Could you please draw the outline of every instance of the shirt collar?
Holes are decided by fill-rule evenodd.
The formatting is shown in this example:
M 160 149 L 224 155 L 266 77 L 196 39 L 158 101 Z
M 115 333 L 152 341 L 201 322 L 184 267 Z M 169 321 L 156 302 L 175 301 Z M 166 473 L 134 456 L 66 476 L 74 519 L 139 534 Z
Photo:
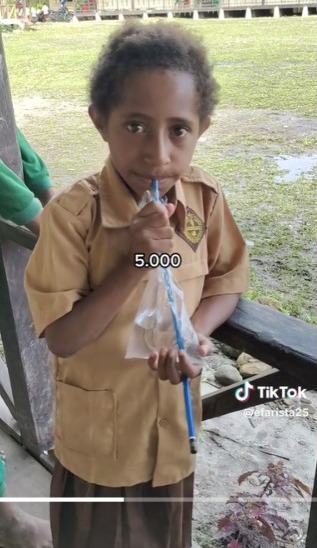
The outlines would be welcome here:
M 171 219 L 172 224 L 175 224 L 175 226 L 178 226 L 183 230 L 185 226 L 186 208 L 186 204 L 185 197 L 181 181 L 182 180 L 178 180 L 175 184 L 173 188 L 169 191 L 167 197 L 169 202 L 175 205 L 175 211 Z
M 139 207 L 126 186 L 114 168 L 109 156 L 100 175 L 99 189 L 100 195 L 101 221 L 104 228 L 123 228 L 131 225 L 132 220 L 139 211 Z M 176 222 L 182 229 L 185 225 L 186 207 L 184 192 L 182 186 L 182 182 L 178 180 L 168 194 L 169 201 L 174 204 L 176 208 L 171 220 Z
M 113 166 L 109 156 L 101 173 L 99 187 L 100 185 L 100 197 L 101 217 L 102 225 L 106 228 L 121 228 L 130 226 L 132 220 L 139 210 L 138 206 L 133 197 L 116 171 Z

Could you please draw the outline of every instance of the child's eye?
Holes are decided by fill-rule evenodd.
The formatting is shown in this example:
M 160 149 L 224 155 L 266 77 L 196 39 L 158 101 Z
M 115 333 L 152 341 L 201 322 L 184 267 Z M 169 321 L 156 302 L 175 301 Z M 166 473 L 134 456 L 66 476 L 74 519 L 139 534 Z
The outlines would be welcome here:
M 144 128 L 140 123 L 136 122 L 131 122 L 127 124 L 127 128 L 129 132 L 136 134 L 139 134 L 144 132 Z
M 173 128 L 173 132 L 175 136 L 179 137 L 183 137 L 184 136 L 188 133 L 188 129 L 182 126 L 177 126 Z

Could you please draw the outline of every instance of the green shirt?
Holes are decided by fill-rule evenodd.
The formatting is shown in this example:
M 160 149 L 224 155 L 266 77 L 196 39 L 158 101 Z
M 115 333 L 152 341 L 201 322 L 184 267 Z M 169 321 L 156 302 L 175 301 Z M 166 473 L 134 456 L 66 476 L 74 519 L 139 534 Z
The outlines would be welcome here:
M 21 153 L 23 166 L 24 182 L 9 168 L 0 160 L 0 216 L 18 225 L 24 225 L 31 221 L 41 211 L 42 207 L 40 202 L 37 197 L 48 188 L 52 186 L 47 168 L 43 161 L 32 148 L 18 128 L 16 128 L 16 134 Z

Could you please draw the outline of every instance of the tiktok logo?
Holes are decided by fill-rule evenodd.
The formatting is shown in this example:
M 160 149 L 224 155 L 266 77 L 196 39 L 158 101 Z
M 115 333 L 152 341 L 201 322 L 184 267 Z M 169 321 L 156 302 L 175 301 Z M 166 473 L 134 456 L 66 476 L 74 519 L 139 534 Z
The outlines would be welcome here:
M 242 387 L 236 389 L 235 392 L 235 396 L 238 401 L 243 402 L 247 401 L 248 400 L 250 396 L 251 390 L 254 390 L 255 388 L 252 384 L 247 381 L 245 381 Z
M 245 402 L 249 399 L 251 391 L 256 388 L 259 392 L 259 398 L 261 399 L 270 400 L 286 398 L 291 399 L 304 397 L 306 394 L 306 390 L 301 387 L 296 388 L 285 386 L 274 387 L 270 386 L 259 386 L 255 387 L 249 381 L 245 381 L 242 386 L 236 389 L 234 393 L 237 400 L 241 402 Z

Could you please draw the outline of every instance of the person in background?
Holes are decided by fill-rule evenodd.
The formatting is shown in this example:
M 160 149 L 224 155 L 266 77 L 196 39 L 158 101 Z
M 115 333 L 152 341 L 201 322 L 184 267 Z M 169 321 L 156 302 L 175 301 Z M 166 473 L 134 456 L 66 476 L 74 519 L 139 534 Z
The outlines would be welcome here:
M 33 6 L 32 5 L 30 9 L 31 15 L 31 20 L 34 24 L 37 20 L 37 12 L 35 7 Z
M 42 11 L 45 22 L 46 21 L 48 20 L 49 12 L 49 7 L 44 3 L 42 7 Z
M 21 131 L 17 128 L 16 133 L 22 159 L 24 182 L 0 159 L 0 216 L 18 225 L 24 225 L 35 234 L 39 235 L 39 225 L 41 213 L 43 208 L 53 196 L 54 192 L 47 167 L 43 161 L 26 140 Z M 52 548 L 52 539 L 49 522 L 31 515 L 25 512 L 15 504 L 0 499 L 0 545 L 4 548 Z M 1 466 L 4 468 L 5 455 L 0 449 Z
M 52 537 L 48 520 L 40 519 L 25 512 L 15 504 L 0 500 L 0 546 L 3 548 L 52 548 Z
M 52 543 L 51 534 L 48 521 L 36 517 L 22 511 L 18 506 L 6 501 L 2 501 L 1 497 L 6 496 L 5 492 L 6 488 L 5 481 L 5 456 L 4 451 L 0 449 L 0 476 L 1 482 L 0 487 L 0 546 L 3 548 L 52 548 Z
M 24 225 L 35 234 L 39 234 L 39 226 L 40 217 L 43 207 L 47 204 L 54 194 L 54 191 L 47 167 L 41 158 L 30 145 L 20 130 L 17 128 L 16 133 L 22 159 L 24 182 L 0 159 L 0 217 L 13 223 L 19 225 Z

